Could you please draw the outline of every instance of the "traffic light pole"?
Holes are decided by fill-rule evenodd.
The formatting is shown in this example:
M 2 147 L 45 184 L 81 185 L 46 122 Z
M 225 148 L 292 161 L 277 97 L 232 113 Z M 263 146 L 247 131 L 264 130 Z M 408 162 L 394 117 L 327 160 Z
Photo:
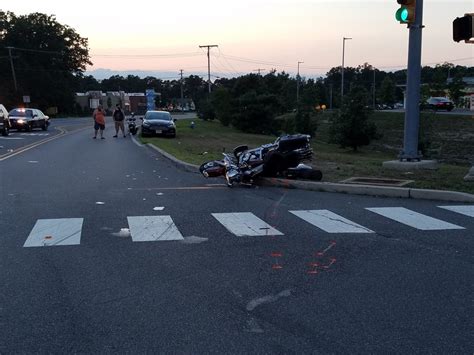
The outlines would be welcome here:
M 409 25 L 409 39 L 408 60 L 407 83 L 407 98 L 405 114 L 404 143 L 403 149 L 399 157 L 401 161 L 420 161 L 421 157 L 418 151 L 420 112 L 419 104 L 420 98 L 421 70 L 422 31 L 423 0 L 417 0 L 415 14 L 415 23 Z

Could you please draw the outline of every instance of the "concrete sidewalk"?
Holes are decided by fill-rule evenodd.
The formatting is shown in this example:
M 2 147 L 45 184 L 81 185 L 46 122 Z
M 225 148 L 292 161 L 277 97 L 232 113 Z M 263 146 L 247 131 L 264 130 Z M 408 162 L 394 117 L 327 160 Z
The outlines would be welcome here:
M 279 187 L 294 189 L 301 189 L 313 191 L 330 192 L 383 197 L 391 197 L 434 200 L 469 203 L 474 203 L 474 194 L 453 191 L 421 189 L 397 187 L 350 184 L 324 182 L 320 182 L 274 178 L 262 178 L 258 180 L 257 184 L 262 186 Z M 155 150 L 175 164 L 178 167 L 189 172 L 199 173 L 199 166 L 181 161 L 170 154 L 155 146 L 149 143 L 147 146 Z

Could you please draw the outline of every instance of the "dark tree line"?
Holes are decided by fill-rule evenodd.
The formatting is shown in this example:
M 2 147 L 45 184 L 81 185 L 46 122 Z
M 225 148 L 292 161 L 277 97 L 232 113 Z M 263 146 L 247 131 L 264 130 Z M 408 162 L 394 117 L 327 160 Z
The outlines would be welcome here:
M 71 28 L 57 22 L 54 16 L 37 13 L 21 16 L 17 16 L 13 13 L 0 11 L 0 100 L 9 107 L 18 105 L 24 95 L 30 96 L 36 106 L 45 109 L 54 105 L 62 112 L 70 111 L 74 104 L 74 93 L 80 77 L 88 64 L 92 64 L 89 59 L 88 44 L 87 39 L 82 37 Z M 10 61 L 10 52 L 14 65 L 14 71 L 16 79 L 16 89 Z
M 99 81 L 93 77 L 84 74 L 86 66 L 91 64 L 89 57 L 88 40 L 82 37 L 71 28 L 57 22 L 54 16 L 37 13 L 19 16 L 0 10 L 0 101 L 10 107 L 20 104 L 23 95 L 29 95 L 34 106 L 44 109 L 55 105 L 61 113 L 74 113 L 74 93 L 94 90 L 110 91 L 143 92 L 147 89 L 153 89 L 161 94 L 161 107 L 180 98 L 183 86 L 184 97 L 192 99 L 205 119 L 217 118 L 224 124 L 231 124 L 243 130 L 258 132 L 268 132 L 274 130 L 274 118 L 297 109 L 299 122 L 294 122 L 294 126 L 312 126 L 308 122 L 317 106 L 341 108 L 341 67 L 335 67 L 328 71 L 324 77 L 313 79 L 301 78 L 298 105 L 296 98 L 297 79 L 284 72 L 279 73 L 274 70 L 263 76 L 250 74 L 239 77 L 218 79 L 213 83 L 212 94 L 208 94 L 207 84 L 201 76 L 192 75 L 181 80 L 164 80 L 153 77 L 141 78 L 133 75 L 112 77 Z M 348 93 L 355 87 L 363 88 L 368 92 L 366 105 L 377 103 L 390 104 L 403 100 L 402 86 L 406 83 L 406 70 L 385 72 L 366 63 L 357 67 L 345 67 L 344 91 Z M 462 95 L 462 77 L 474 76 L 474 67 L 466 67 L 447 63 L 433 67 L 423 67 L 422 72 L 422 96 L 444 96 L 448 93 L 456 103 Z M 11 51 L 17 82 L 17 90 L 15 90 L 7 47 L 14 47 Z

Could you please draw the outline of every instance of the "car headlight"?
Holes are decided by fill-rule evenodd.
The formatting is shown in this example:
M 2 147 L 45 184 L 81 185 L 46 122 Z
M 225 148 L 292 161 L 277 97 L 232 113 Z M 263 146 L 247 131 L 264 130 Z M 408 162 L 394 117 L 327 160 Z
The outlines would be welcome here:
M 143 122 L 143 126 L 148 127 L 150 126 L 149 122 L 145 121 Z
M 25 120 L 21 119 L 20 119 L 16 121 L 18 122 L 17 123 L 21 124 L 25 123 Z

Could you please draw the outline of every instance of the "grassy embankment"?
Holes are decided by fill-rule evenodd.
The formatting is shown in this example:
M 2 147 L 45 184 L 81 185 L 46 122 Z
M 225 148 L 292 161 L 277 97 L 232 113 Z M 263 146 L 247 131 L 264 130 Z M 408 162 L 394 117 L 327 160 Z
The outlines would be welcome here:
M 474 183 L 464 182 L 463 178 L 467 173 L 474 159 L 474 116 L 422 114 L 421 134 L 431 142 L 428 152 L 429 156 L 440 161 L 440 169 L 436 171 L 428 171 L 398 172 L 382 168 L 382 161 L 395 160 L 403 142 L 404 115 L 402 113 L 376 112 L 372 117 L 383 137 L 356 152 L 329 143 L 329 113 L 318 115 L 318 129 L 311 143 L 314 151 L 313 165 L 323 171 L 323 181 L 337 182 L 352 177 L 371 177 L 413 180 L 409 187 L 462 191 L 474 194 Z M 217 121 L 207 121 L 195 120 L 196 125 L 194 129 L 189 128 L 190 120 L 178 120 L 177 125 L 178 134 L 176 139 L 154 138 L 142 138 L 143 143 L 152 143 L 157 146 L 184 161 L 198 165 L 206 161 L 220 158 L 223 151 L 230 152 L 236 145 L 247 144 L 250 148 L 274 141 L 274 136 L 248 134 L 240 132 L 230 127 L 224 127 Z

